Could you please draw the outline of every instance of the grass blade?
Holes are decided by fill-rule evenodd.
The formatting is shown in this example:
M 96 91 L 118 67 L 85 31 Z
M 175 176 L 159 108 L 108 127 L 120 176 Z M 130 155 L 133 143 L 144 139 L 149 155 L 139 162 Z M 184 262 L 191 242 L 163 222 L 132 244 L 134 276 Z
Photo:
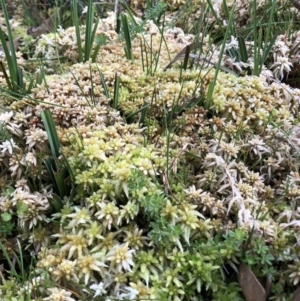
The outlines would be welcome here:
M 95 49 L 92 56 L 92 62 L 96 62 L 96 59 L 100 49 L 100 47 L 106 45 L 106 36 L 104 34 L 100 34 L 102 35 L 97 36 L 95 41 L 96 45 Z M 96 25 L 95 28 L 97 28 Z M 99 19 L 98 20 L 99 22 Z M 97 24 L 98 26 L 98 23 Z
M 112 106 L 115 109 L 119 108 L 118 107 L 119 91 L 120 78 L 117 73 L 116 71 L 115 75 L 114 90 L 114 94 Z
M 69 173 L 67 167 L 64 166 L 57 171 L 58 172 L 54 172 L 55 182 L 56 182 L 59 193 L 60 196 L 62 197 L 66 196 L 70 194 L 70 186 L 68 182 L 69 178 Z
M 88 0 L 88 5 L 86 21 L 85 41 L 85 46 L 84 61 L 88 61 L 90 54 L 92 46 L 91 44 L 92 36 L 92 30 L 93 18 L 94 14 L 93 1 L 92 0 Z
M 97 64 L 98 71 L 100 75 L 102 86 L 104 90 L 105 95 L 107 98 L 111 98 L 110 97 L 107 85 L 106 86 L 106 82 L 103 74 L 101 70 L 100 70 L 98 65 Z
M 17 62 L 13 60 L 13 56 L 10 55 L 14 52 L 14 50 L 10 51 L 9 46 L 8 48 L 5 38 L 4 33 L 0 28 L 0 38 L 7 62 L 9 71 L 9 77 L 5 71 L 4 75 L 7 83 L 10 88 L 10 91 L 14 92 L 18 92 L 18 90 L 19 90 L 17 85 L 18 79 L 19 78 L 17 73 L 18 71 Z M 2 70 L 5 70 L 4 65 L 3 66 Z
M 224 34 L 224 31 L 222 23 L 219 18 L 213 7 L 213 5 L 211 1 L 212 0 L 208 0 L 207 3 L 212 13 L 213 14 L 216 21 L 219 27 L 222 31 Z
M 47 169 L 49 173 L 51 179 L 61 199 L 65 197 L 70 195 L 73 186 L 72 183 L 73 177 L 70 171 L 70 167 L 66 159 L 62 154 L 63 160 L 59 162 L 60 150 L 60 145 L 57 134 L 51 111 L 48 109 L 42 112 L 41 116 L 46 129 L 48 138 L 50 145 L 53 157 L 49 157 L 44 160 Z M 62 201 L 56 198 L 54 201 L 49 203 L 55 210 L 59 210 L 62 206 Z
M 240 57 L 242 61 L 246 63 L 248 59 L 248 53 L 246 48 L 245 39 L 242 37 L 238 37 L 239 48 L 240 52 Z
M 89 106 L 91 107 L 91 105 L 88 99 L 85 94 L 85 93 L 80 85 L 79 81 L 77 79 L 71 70 L 70 71 L 70 72 L 72 75 L 74 79 L 82 94 L 85 98 Z
M 125 14 L 122 14 L 121 17 L 121 21 L 123 29 L 126 45 L 125 49 L 125 53 L 127 58 L 128 59 L 133 61 L 133 55 L 132 50 L 131 39 L 129 27 L 127 17 Z
M 212 99 L 213 93 L 217 78 L 221 65 L 221 63 L 225 49 L 226 42 L 229 34 L 230 29 L 230 25 L 233 21 L 233 18 L 235 6 L 233 6 L 231 10 L 227 28 L 226 29 L 223 42 L 220 50 L 219 59 L 216 66 L 216 70 L 214 78 L 214 79 L 211 83 L 210 81 L 208 89 L 207 98 L 204 107 L 206 108 L 204 109 L 209 109 L 211 105 L 211 101 Z
M 95 104 L 95 99 L 94 94 L 95 96 L 94 90 L 94 86 L 93 79 L 92 70 L 91 63 L 89 67 L 90 75 L 90 79 L 91 83 L 90 85 L 91 93 L 90 91 L 91 102 L 94 106 Z
M 267 30 L 265 36 L 264 42 L 264 47 L 262 56 L 262 60 L 260 65 L 260 69 L 259 72 L 261 72 L 263 65 L 267 59 L 269 53 L 275 42 L 277 38 L 277 34 L 274 34 L 273 38 L 270 41 L 270 37 L 272 30 L 273 18 L 274 16 L 276 3 L 277 1 L 275 0 L 270 2 L 272 3 L 268 19 L 268 25 Z
M 186 47 L 185 57 L 184 55 L 183 69 L 186 70 L 187 68 L 189 58 L 190 50 L 191 52 L 191 47 L 192 46 L 188 45 Z
M 47 134 L 49 142 L 53 157 L 58 158 L 60 155 L 60 144 L 57 133 L 56 129 L 52 115 L 51 111 L 48 109 L 47 109 L 41 112 L 41 114 L 42 120 L 44 124 Z
M 5 54 L 8 62 L 11 80 L 14 88 L 14 92 L 18 91 L 18 85 L 19 81 L 18 68 L 16 56 L 15 49 L 13 41 L 13 38 L 9 22 L 9 18 L 5 2 L 4 0 L 1 0 L 1 4 L 5 20 L 8 35 L 9 47 L 9 51 L 6 45 L 6 49 Z M 2 36 L 1 40 L 3 48 L 5 49 L 6 42 L 3 43 L 2 38 L 4 39 L 3 31 L 1 29 L 1 36 Z
M 0 240 L 0 249 L 2 252 L 4 256 L 5 260 L 6 260 L 9 267 L 9 271 L 7 271 L 8 273 L 17 279 L 22 282 L 25 279 L 22 279 L 22 276 L 20 276 L 18 271 L 17 271 L 13 262 L 11 259 L 11 255 L 9 254 L 8 254 L 7 250 L 6 250 L 4 245 L 3 245 Z M 17 258 L 16 254 L 13 251 L 13 255 Z M 21 267 L 20 267 L 21 269 L 23 268 Z M 18 262 L 19 264 L 19 261 Z
M 146 102 L 144 102 L 144 104 L 141 108 L 134 112 L 126 116 L 126 118 L 127 122 L 131 122 L 132 117 L 133 117 L 139 113 L 141 112 L 142 114 L 141 113 L 140 123 L 143 124 L 146 116 L 147 109 L 149 106 L 150 105 Z
M 76 34 L 77 43 L 78 51 L 78 62 L 83 62 L 83 57 L 81 44 L 80 29 L 78 14 L 77 0 L 73 0 L 72 5 L 73 3 L 73 17 Z
M 11 81 L 5 69 L 5 67 L 3 63 L 4 62 L 0 62 L 0 71 L 3 72 L 4 77 L 6 81 L 7 85 L 10 91 L 11 89 L 11 92 L 13 88 L 12 85 Z M 0 38 L 2 42 L 1 36 L 1 32 L 0 33 Z M 0 30 L 1 31 L 1 28 Z
M 90 46 L 88 50 L 89 51 L 87 55 L 88 59 L 87 60 L 90 58 L 93 45 L 95 37 L 96 32 L 99 22 L 100 18 L 98 17 L 95 23 L 92 33 L 90 40 L 88 42 Z M 101 47 L 99 47 L 97 51 L 97 46 L 96 48 L 93 55 L 93 59 L 95 60 L 98 52 L 100 48 Z M 100 45 L 96 45 L 98 46 L 100 46 Z

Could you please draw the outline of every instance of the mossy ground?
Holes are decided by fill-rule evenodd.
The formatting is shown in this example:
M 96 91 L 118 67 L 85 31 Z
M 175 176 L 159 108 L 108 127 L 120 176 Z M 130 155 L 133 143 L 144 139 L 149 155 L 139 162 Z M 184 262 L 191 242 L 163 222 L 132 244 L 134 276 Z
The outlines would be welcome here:
M 167 1 L 167 7 L 132 0 L 130 4 L 136 16 L 133 21 L 127 9 L 131 39 L 132 60 L 128 59 L 123 31 L 116 32 L 117 18 L 111 9 L 104 10 L 94 35 L 106 37 L 94 61 L 80 62 L 75 27 L 70 25 L 70 9 L 64 12 L 62 26 L 52 32 L 33 37 L 26 34 L 18 44 L 17 61 L 28 87 L 31 77 L 38 81 L 30 91 L 17 97 L 10 93 L 4 73 L 0 73 L 1 100 L 0 163 L 1 167 L 0 188 L 1 237 L 0 300 L 34 300 L 55 301 L 92 300 L 249 300 L 236 276 L 241 263 L 245 263 L 255 275 L 253 282 L 270 283 L 269 300 L 292 300 L 299 281 L 299 205 L 300 191 L 299 158 L 300 146 L 299 109 L 300 93 L 297 76 L 299 52 L 297 24 L 299 17 L 296 8 L 277 1 L 270 24 L 279 33 L 266 40 L 267 32 L 256 31 L 262 42 L 255 38 L 252 5 L 240 2 Z M 12 2 L 9 9 L 14 37 L 25 32 L 29 21 L 23 18 L 25 8 L 18 2 Z M 59 156 L 54 156 L 43 116 L 46 109 L 51 111 L 60 144 Z M 185 56 L 165 68 L 180 51 L 196 40 L 202 49 L 186 62 Z M 266 1 L 257 1 L 257 28 L 269 20 L 264 19 L 266 9 L 270 13 L 273 4 Z M 48 16 L 56 10 L 50 5 L 40 13 Z M 84 49 L 85 25 L 79 30 Z M 6 31 L 5 23 L 1 15 L 1 28 Z M 284 26 L 292 19 L 296 24 Z M 226 24 L 233 27 L 229 35 Z M 244 45 L 247 52 L 247 59 L 242 49 Z M 96 41 L 91 50 L 98 48 Z

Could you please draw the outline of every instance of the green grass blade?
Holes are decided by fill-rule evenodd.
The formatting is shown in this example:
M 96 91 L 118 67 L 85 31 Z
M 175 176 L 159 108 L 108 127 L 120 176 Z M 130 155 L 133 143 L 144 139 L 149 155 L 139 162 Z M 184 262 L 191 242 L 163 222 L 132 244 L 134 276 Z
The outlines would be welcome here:
M 186 50 L 184 57 L 183 68 L 185 71 L 187 68 L 188 62 L 191 49 L 191 45 L 187 45 Z
M 229 31 L 229 35 L 233 35 L 235 38 L 237 35 L 234 24 L 234 19 L 230 25 L 228 24 L 230 32 Z M 229 20 L 230 18 L 230 13 L 227 5 L 227 1 L 225 0 L 223 0 L 223 7 L 225 11 L 226 18 Z
M 58 196 L 54 194 L 53 193 L 53 198 L 51 199 L 49 199 L 49 203 L 51 207 L 52 207 L 55 212 L 60 212 L 64 205 L 62 199 Z
M 17 92 L 16 90 L 17 74 L 17 70 L 18 69 L 14 68 L 14 64 L 13 59 L 10 54 L 10 51 L 6 43 L 5 37 L 3 32 L 0 27 L 0 38 L 2 46 L 4 51 L 8 66 L 9 70 L 9 77 L 6 72 L 3 64 L 2 63 L 3 67 L 2 69 L 5 74 L 6 81 L 11 91 L 13 91 Z
M 66 180 L 69 176 L 69 173 L 67 167 L 63 166 L 60 168 L 59 168 L 57 172 L 54 172 L 54 175 L 57 186 L 59 193 L 60 196 L 63 197 L 69 195 L 70 191 L 71 190 L 67 187 L 69 186 Z
M 128 122 L 130 122 L 132 118 L 133 117 L 139 113 L 142 112 L 141 116 L 140 123 L 144 123 L 145 116 L 147 111 L 147 109 L 149 106 L 149 104 L 145 102 L 144 101 L 144 105 L 141 108 L 134 112 L 126 116 L 127 123 Z
M 47 109 L 41 112 L 41 114 L 42 120 L 44 124 L 47 134 L 49 142 L 53 157 L 58 158 L 60 155 L 60 144 L 57 133 L 56 129 L 52 115 L 51 111 L 48 109 Z
M 25 1 L 21 0 L 22 5 L 25 13 L 23 14 L 26 16 L 30 19 L 30 25 L 31 25 L 35 27 L 39 26 L 39 25 L 34 16 L 32 13 L 32 12 L 24 2 Z
M 115 75 L 114 90 L 114 94 L 112 106 L 114 109 L 118 109 L 118 104 L 119 94 L 119 90 L 120 78 L 117 73 L 116 71 Z
M 26 92 L 30 93 L 35 84 L 35 82 L 36 82 L 34 78 L 30 77 L 29 84 L 26 90 Z
M 245 39 L 242 37 L 238 37 L 239 48 L 240 52 L 240 57 L 242 61 L 246 63 L 248 59 L 248 53 L 246 48 Z
M 262 66 L 265 63 L 271 50 L 277 39 L 278 34 L 276 33 L 275 33 L 268 45 L 268 46 L 264 48 L 264 51 L 262 61 Z
M 24 281 L 26 280 L 26 275 L 24 263 L 23 253 L 21 245 L 18 239 L 17 240 L 18 250 L 19 256 L 16 256 L 16 259 L 18 263 L 21 274 L 21 278 L 23 282 Z
M 254 75 L 258 75 L 259 67 L 259 58 L 258 37 L 257 28 L 258 24 L 257 19 L 257 0 L 253 0 L 252 5 L 252 15 L 253 15 L 252 19 L 253 31 L 254 49 L 254 69 L 253 71 Z
M 99 22 L 100 18 L 98 17 L 96 20 L 95 24 L 93 28 L 92 35 L 90 41 L 89 40 L 90 46 L 88 55 L 88 59 L 90 58 L 93 45 L 95 37 L 96 32 Z M 96 49 L 93 55 L 93 59 L 95 60 L 98 52 L 100 48 L 99 46 L 98 51 L 97 52 L 97 49 Z M 96 45 L 98 46 L 100 45 Z
M 0 71 L 4 73 L 3 74 L 7 84 L 9 90 L 12 91 L 13 88 L 12 85 L 10 78 L 7 73 L 4 65 L 3 62 L 0 62 Z M 1 37 L 1 28 L 0 31 L 0 39 L 2 42 Z
M 168 46 L 166 41 L 164 37 L 165 21 L 165 11 L 163 11 L 163 14 L 164 16 L 161 28 L 160 27 L 158 23 L 156 25 L 158 26 L 160 33 L 161 37 L 160 38 L 159 48 L 157 53 L 156 56 L 157 57 L 156 60 L 155 67 L 153 73 L 153 74 L 155 73 L 158 66 L 158 64 L 162 47 L 162 43 L 164 40 L 166 48 L 169 55 L 169 53 Z M 170 58 L 170 55 L 169 56 Z
M 95 99 L 94 94 L 95 96 L 94 89 L 93 77 L 91 63 L 89 67 L 90 74 L 90 78 L 91 84 L 90 82 L 91 94 L 91 102 L 94 106 L 95 104 Z
M 212 0 L 207 0 L 207 3 L 212 13 L 213 14 L 216 21 L 219 27 L 222 31 L 223 33 L 224 31 L 223 26 L 218 16 L 213 7 L 213 5 L 211 1 Z
M 275 34 L 271 40 L 270 42 L 271 31 L 272 33 L 272 27 L 274 16 L 276 4 L 277 1 L 275 0 L 270 2 L 272 3 L 268 19 L 268 25 L 267 30 L 265 36 L 264 43 L 265 41 L 264 46 L 260 68 L 260 73 L 270 51 L 276 40 L 277 36 L 277 34 Z M 275 40 L 274 38 L 275 36 Z
M 118 35 L 120 33 L 121 25 L 121 20 L 119 14 L 118 15 L 116 21 L 116 29 L 115 30 Z
M 95 42 L 96 46 L 92 56 L 92 62 L 95 62 L 101 46 L 102 46 L 106 45 L 107 41 L 106 36 L 103 34 L 98 35 L 95 39 Z M 95 28 L 97 28 L 96 26 Z
M 78 13 L 77 0 L 73 0 L 72 2 L 73 6 L 73 17 L 76 34 L 77 43 L 78 51 L 78 62 L 83 62 L 83 57 L 81 43 L 80 30 L 80 26 L 79 22 Z
M 11 259 L 9 254 L 7 252 L 5 248 L 1 242 L 0 240 L 0 248 L 8 264 L 10 270 L 8 272 L 12 275 L 17 279 L 20 279 L 19 273 L 17 272 L 13 263 Z
M 56 184 L 55 185 L 56 190 L 58 191 L 58 189 L 54 174 L 57 170 L 57 169 L 54 158 L 50 157 L 49 157 L 44 160 L 44 161 L 46 168 L 51 178 L 52 183 Z
M 126 44 L 125 51 L 125 52 L 127 59 L 133 60 L 133 55 L 132 50 L 131 39 L 129 27 L 127 17 L 125 14 L 122 14 L 121 17 L 121 21 Z
M 13 38 L 9 22 L 9 18 L 5 2 L 4 0 L 0 0 L 5 20 L 8 36 L 10 54 L 8 51 L 8 56 L 5 52 L 6 55 L 7 61 L 9 56 L 10 58 L 11 59 L 7 62 L 9 63 L 9 67 L 10 73 L 12 70 L 12 74 L 10 74 L 13 84 L 13 86 L 17 84 L 18 82 L 18 68 L 16 56 L 15 49 L 13 41 Z M 7 43 L 2 44 L 2 46 Z M 16 88 L 15 92 L 17 90 L 17 86 Z
M 19 89 L 21 92 L 25 92 L 25 87 L 23 79 L 23 69 L 19 67 L 18 68 L 18 73 L 17 71 L 18 79 L 18 83 Z
M 95 49 L 91 57 L 92 59 L 93 64 L 95 61 L 96 63 L 96 59 L 100 49 L 100 45 L 96 45 Z
M 71 70 L 70 71 L 70 72 L 72 75 L 74 79 L 82 94 L 85 98 L 89 106 L 91 107 L 91 105 L 88 99 L 85 95 L 84 91 L 83 91 L 82 87 L 81 87 L 79 82 Z
M 127 2 L 125 0 L 121 0 L 120 3 L 129 15 L 134 25 L 135 26 L 140 29 L 141 29 L 141 28 L 135 19 L 134 14 L 134 12 L 130 6 L 128 6 Z
M 62 201 L 61 201 L 65 196 L 69 196 L 73 186 L 72 184 L 73 178 L 72 174 L 70 172 L 70 166 L 65 162 L 67 162 L 64 157 L 64 162 L 62 163 L 56 159 L 49 157 L 44 160 L 45 165 L 48 172 L 50 176 L 52 182 L 55 188 L 55 190 L 58 194 L 60 198 L 60 199 L 49 200 L 50 205 L 56 210 L 60 210 L 62 206 Z
M 92 42 L 92 30 L 94 11 L 93 2 L 92 0 L 88 0 L 88 6 L 86 20 L 85 40 L 85 46 L 84 61 L 88 61 L 89 59 L 92 46 L 91 42 Z
M 111 98 L 110 97 L 107 85 L 106 86 L 106 82 L 103 74 L 101 70 L 100 70 L 98 65 L 97 64 L 98 71 L 100 75 L 102 86 L 104 90 L 105 95 L 107 98 Z
M 230 29 L 230 25 L 232 24 L 234 13 L 235 6 L 234 5 L 231 9 L 230 16 L 228 23 L 228 25 L 226 29 L 223 42 L 221 47 L 218 61 L 216 65 L 216 69 L 214 79 L 213 81 L 209 83 L 207 97 L 204 107 L 205 105 L 205 109 L 209 109 L 211 105 L 211 102 L 218 74 L 219 71 L 221 66 L 221 62 L 223 57 L 224 52 L 227 39 L 229 35 Z

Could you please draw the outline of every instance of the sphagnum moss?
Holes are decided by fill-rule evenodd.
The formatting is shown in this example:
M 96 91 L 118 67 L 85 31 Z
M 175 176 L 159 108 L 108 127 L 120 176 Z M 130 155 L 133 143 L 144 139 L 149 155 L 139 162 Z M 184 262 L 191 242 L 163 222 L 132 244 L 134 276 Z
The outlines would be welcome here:
M 200 294 L 204 300 L 240 300 L 242 295 L 237 284 L 224 277 L 230 266 L 237 269 L 239 262 L 246 262 L 260 278 L 272 276 L 274 283 L 270 298 L 278 297 L 278 282 L 284 287 L 281 300 L 285 300 L 299 281 L 297 274 L 299 243 L 298 223 L 299 175 L 299 129 L 297 125 L 299 91 L 277 81 L 270 83 L 271 77 L 284 78 L 292 71 L 291 64 L 297 64 L 297 32 L 289 37 L 279 35 L 270 51 L 265 71 L 270 71 L 269 77 L 239 76 L 220 72 L 213 91 L 211 107 L 204 109 L 209 83 L 213 81 L 215 72 L 212 67 L 218 60 L 220 50 L 218 46 L 204 47 L 211 60 L 203 69 L 179 70 L 179 64 L 163 72 L 163 68 L 170 62 L 169 52 L 173 56 L 194 39 L 178 28 L 167 29 L 165 35 L 168 47 L 163 43 L 160 49 L 161 35 L 153 20 L 145 24 L 146 31 L 132 41 L 134 63 L 127 60 L 123 49 L 124 43 L 118 39 L 114 29 L 116 19 L 114 14 L 110 14 L 97 29 L 97 34 L 106 34 L 108 44 L 100 48 L 96 63 L 73 64 L 70 72 L 45 76 L 46 82 L 33 89 L 30 99 L 37 99 L 39 103 L 26 99 L 10 104 L 11 112 L 0 115 L 3 126 L 1 133 L 1 168 L 7 185 L 1 185 L 0 212 L 10 218 L 21 244 L 36 255 L 37 261 L 29 281 L 13 280 L 3 272 L 0 295 L 5 300 L 22 300 L 24 293 L 37 300 L 89 300 L 95 298 L 182 300 L 197 300 Z M 64 153 L 73 172 L 74 180 L 74 194 L 64 199 L 64 208 L 58 213 L 51 212 L 48 200 L 55 197 L 48 174 L 42 163 L 44 157 L 50 154 L 46 133 L 39 114 L 46 108 L 51 108 Z M 75 28 L 70 28 L 43 36 L 38 42 L 34 56 L 42 55 L 47 58 L 56 58 L 57 53 L 68 56 L 71 62 L 77 62 Z M 242 62 L 230 57 L 230 51 L 237 50 L 236 36 L 226 42 L 226 52 L 221 63 L 243 76 L 248 68 L 253 69 L 253 42 L 247 42 L 249 61 Z M 115 72 L 120 76 L 119 111 L 112 109 L 104 90 L 99 70 L 104 76 L 109 94 L 113 95 Z M 145 65 L 150 63 L 150 44 L 154 52 L 161 50 L 155 74 L 147 73 Z M 141 129 L 139 112 L 129 125 L 125 121 L 127 116 L 139 110 L 145 103 L 150 104 Z M 7 230 L 2 244 L 7 252 L 18 251 L 10 243 Z M 214 7 L 221 20 L 225 18 L 222 4 L 218 2 Z M 235 11 L 239 15 L 248 4 L 238 2 Z M 184 109 L 177 114 L 171 112 L 175 105 Z M 286 273 L 272 262 L 276 261 L 286 268 Z M 198 105 L 189 107 L 194 98 L 199 99 Z M 258 8 L 262 10 L 266 3 L 261 1 Z M 168 4 L 177 6 L 183 4 L 177 1 Z M 141 40 L 145 43 L 142 58 Z M 240 15 L 239 23 L 243 22 L 244 15 Z M 204 41 L 211 42 L 207 35 Z M 91 69 L 93 86 L 91 90 Z

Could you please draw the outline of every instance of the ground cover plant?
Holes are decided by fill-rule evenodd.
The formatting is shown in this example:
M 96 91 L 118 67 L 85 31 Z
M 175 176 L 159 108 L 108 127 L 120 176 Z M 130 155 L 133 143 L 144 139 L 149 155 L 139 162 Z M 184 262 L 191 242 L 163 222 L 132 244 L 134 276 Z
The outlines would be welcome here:
M 247 1 L 117 1 L 113 2 L 81 1 L 1 1 L 0 18 L 0 171 L 0 300 L 16 301 L 131 300 L 247 300 L 292 300 L 299 295 L 300 269 L 299 253 L 300 249 L 300 175 L 299 170 L 300 138 L 299 115 L 300 95 L 299 84 L 300 40 L 298 2 L 259 0 Z

